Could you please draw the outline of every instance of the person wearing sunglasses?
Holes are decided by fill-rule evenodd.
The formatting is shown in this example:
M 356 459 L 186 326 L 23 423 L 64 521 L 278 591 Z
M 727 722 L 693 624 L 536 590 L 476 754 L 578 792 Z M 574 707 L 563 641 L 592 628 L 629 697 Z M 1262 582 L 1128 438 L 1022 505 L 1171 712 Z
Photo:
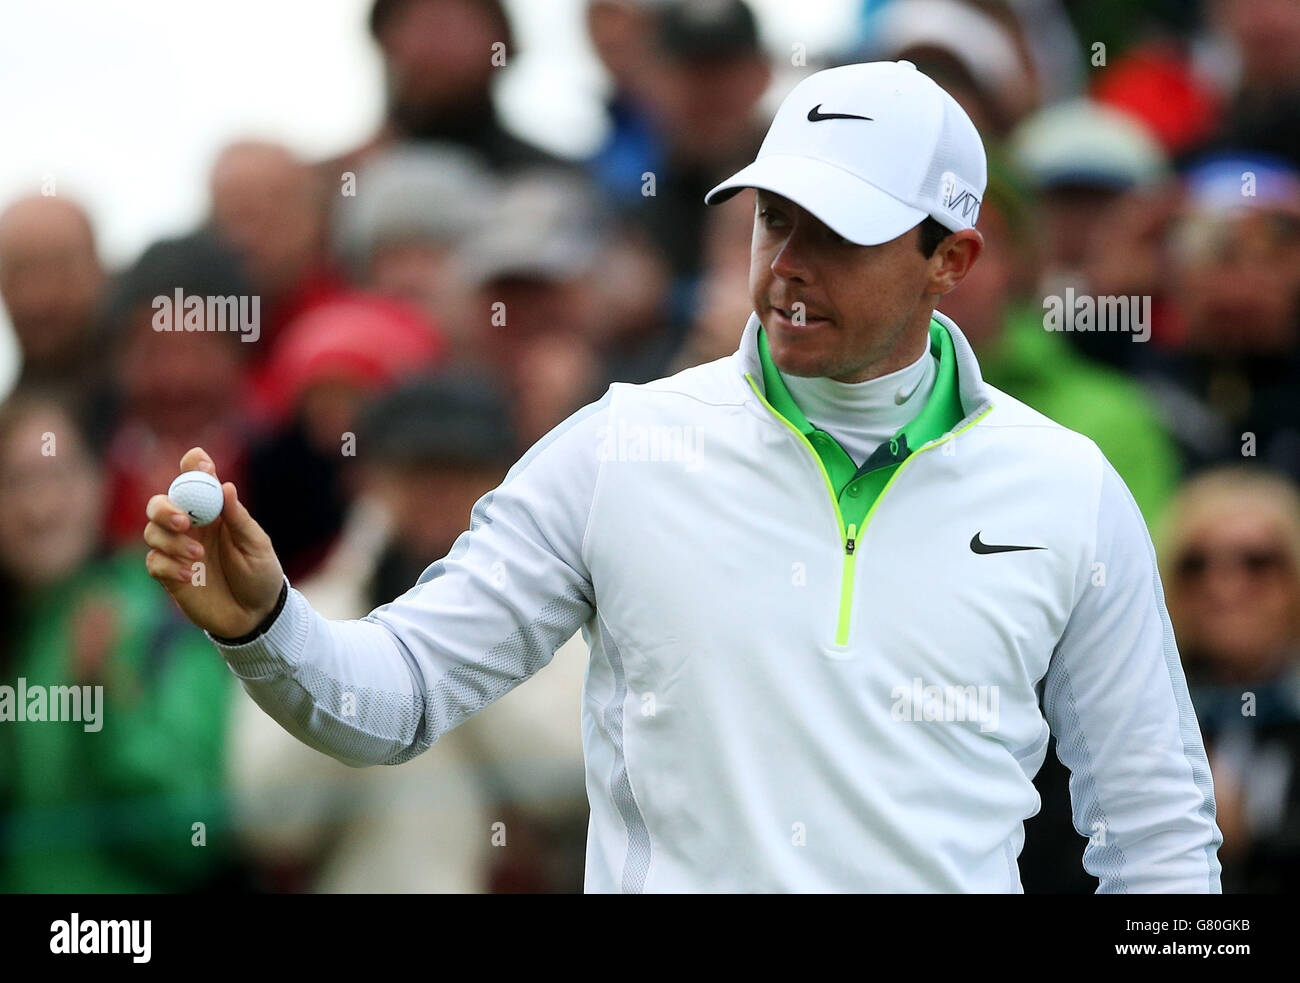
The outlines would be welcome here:
M 1224 840 L 1222 852 L 1224 891 L 1275 892 L 1300 888 L 1300 490 L 1285 476 L 1236 464 L 1205 472 L 1184 486 L 1169 508 L 1162 539 L 1162 562 L 1168 607 L 1210 759 Z

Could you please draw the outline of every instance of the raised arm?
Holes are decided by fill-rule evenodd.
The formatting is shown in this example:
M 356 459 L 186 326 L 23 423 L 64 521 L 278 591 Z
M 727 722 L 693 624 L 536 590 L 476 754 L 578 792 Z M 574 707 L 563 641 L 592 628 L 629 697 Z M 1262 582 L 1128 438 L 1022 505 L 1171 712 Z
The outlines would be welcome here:
M 581 551 L 597 475 L 597 437 L 609 395 L 560 423 L 513 466 L 501 484 L 474 505 L 469 526 L 445 557 L 431 565 L 408 592 L 357 621 L 329 621 L 318 614 L 284 579 L 265 533 L 237 500 L 233 485 L 227 484 L 224 514 L 211 526 L 170 528 L 175 509 L 163 495 L 151 500 L 145 538 L 153 548 L 147 563 L 192 621 L 205 629 L 253 699 L 296 738 L 350 765 L 396 764 L 426 750 L 444 733 L 545 666 L 557 648 L 592 616 L 595 596 Z M 190 583 L 190 543 L 197 544 L 207 566 L 205 587 Z M 216 471 L 207 455 L 195 448 L 181 467 Z

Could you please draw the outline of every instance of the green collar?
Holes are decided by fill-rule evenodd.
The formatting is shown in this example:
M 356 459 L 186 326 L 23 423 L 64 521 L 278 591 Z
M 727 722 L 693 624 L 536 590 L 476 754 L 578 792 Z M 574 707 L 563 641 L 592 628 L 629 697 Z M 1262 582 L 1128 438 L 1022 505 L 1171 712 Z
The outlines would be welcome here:
M 762 370 L 766 398 L 773 408 L 807 438 L 821 459 L 837 493 L 841 493 L 852 483 L 873 472 L 897 466 L 916 449 L 946 433 L 960 422 L 965 415 L 959 398 L 953 341 L 945 328 L 934 318 L 930 323 L 930 351 L 939 358 L 938 374 L 931 394 L 920 412 L 890 440 L 881 444 L 859 468 L 829 433 L 819 430 L 808 421 L 791 396 L 771 357 L 765 331 L 759 326 L 757 344 Z M 887 480 L 889 471 L 880 476 Z

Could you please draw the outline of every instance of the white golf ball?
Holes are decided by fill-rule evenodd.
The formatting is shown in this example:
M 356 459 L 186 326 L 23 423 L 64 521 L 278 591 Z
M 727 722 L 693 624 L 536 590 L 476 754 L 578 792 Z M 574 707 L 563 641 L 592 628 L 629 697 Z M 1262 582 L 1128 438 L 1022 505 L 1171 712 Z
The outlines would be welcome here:
M 171 484 L 167 496 L 176 507 L 189 515 L 195 527 L 207 526 L 220 515 L 225 501 L 221 485 L 210 473 L 194 470 L 180 474 Z

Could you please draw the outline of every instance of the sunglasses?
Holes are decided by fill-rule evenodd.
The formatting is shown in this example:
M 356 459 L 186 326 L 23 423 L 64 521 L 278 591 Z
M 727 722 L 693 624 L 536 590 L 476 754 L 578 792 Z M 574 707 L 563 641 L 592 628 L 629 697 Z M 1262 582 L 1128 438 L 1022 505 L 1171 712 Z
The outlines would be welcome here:
M 1175 565 L 1176 575 L 1185 580 L 1201 580 L 1212 566 L 1219 564 L 1235 568 L 1255 579 L 1287 571 L 1291 566 L 1283 550 L 1272 548 L 1242 548 L 1237 550 L 1210 551 L 1194 549 L 1184 554 Z

